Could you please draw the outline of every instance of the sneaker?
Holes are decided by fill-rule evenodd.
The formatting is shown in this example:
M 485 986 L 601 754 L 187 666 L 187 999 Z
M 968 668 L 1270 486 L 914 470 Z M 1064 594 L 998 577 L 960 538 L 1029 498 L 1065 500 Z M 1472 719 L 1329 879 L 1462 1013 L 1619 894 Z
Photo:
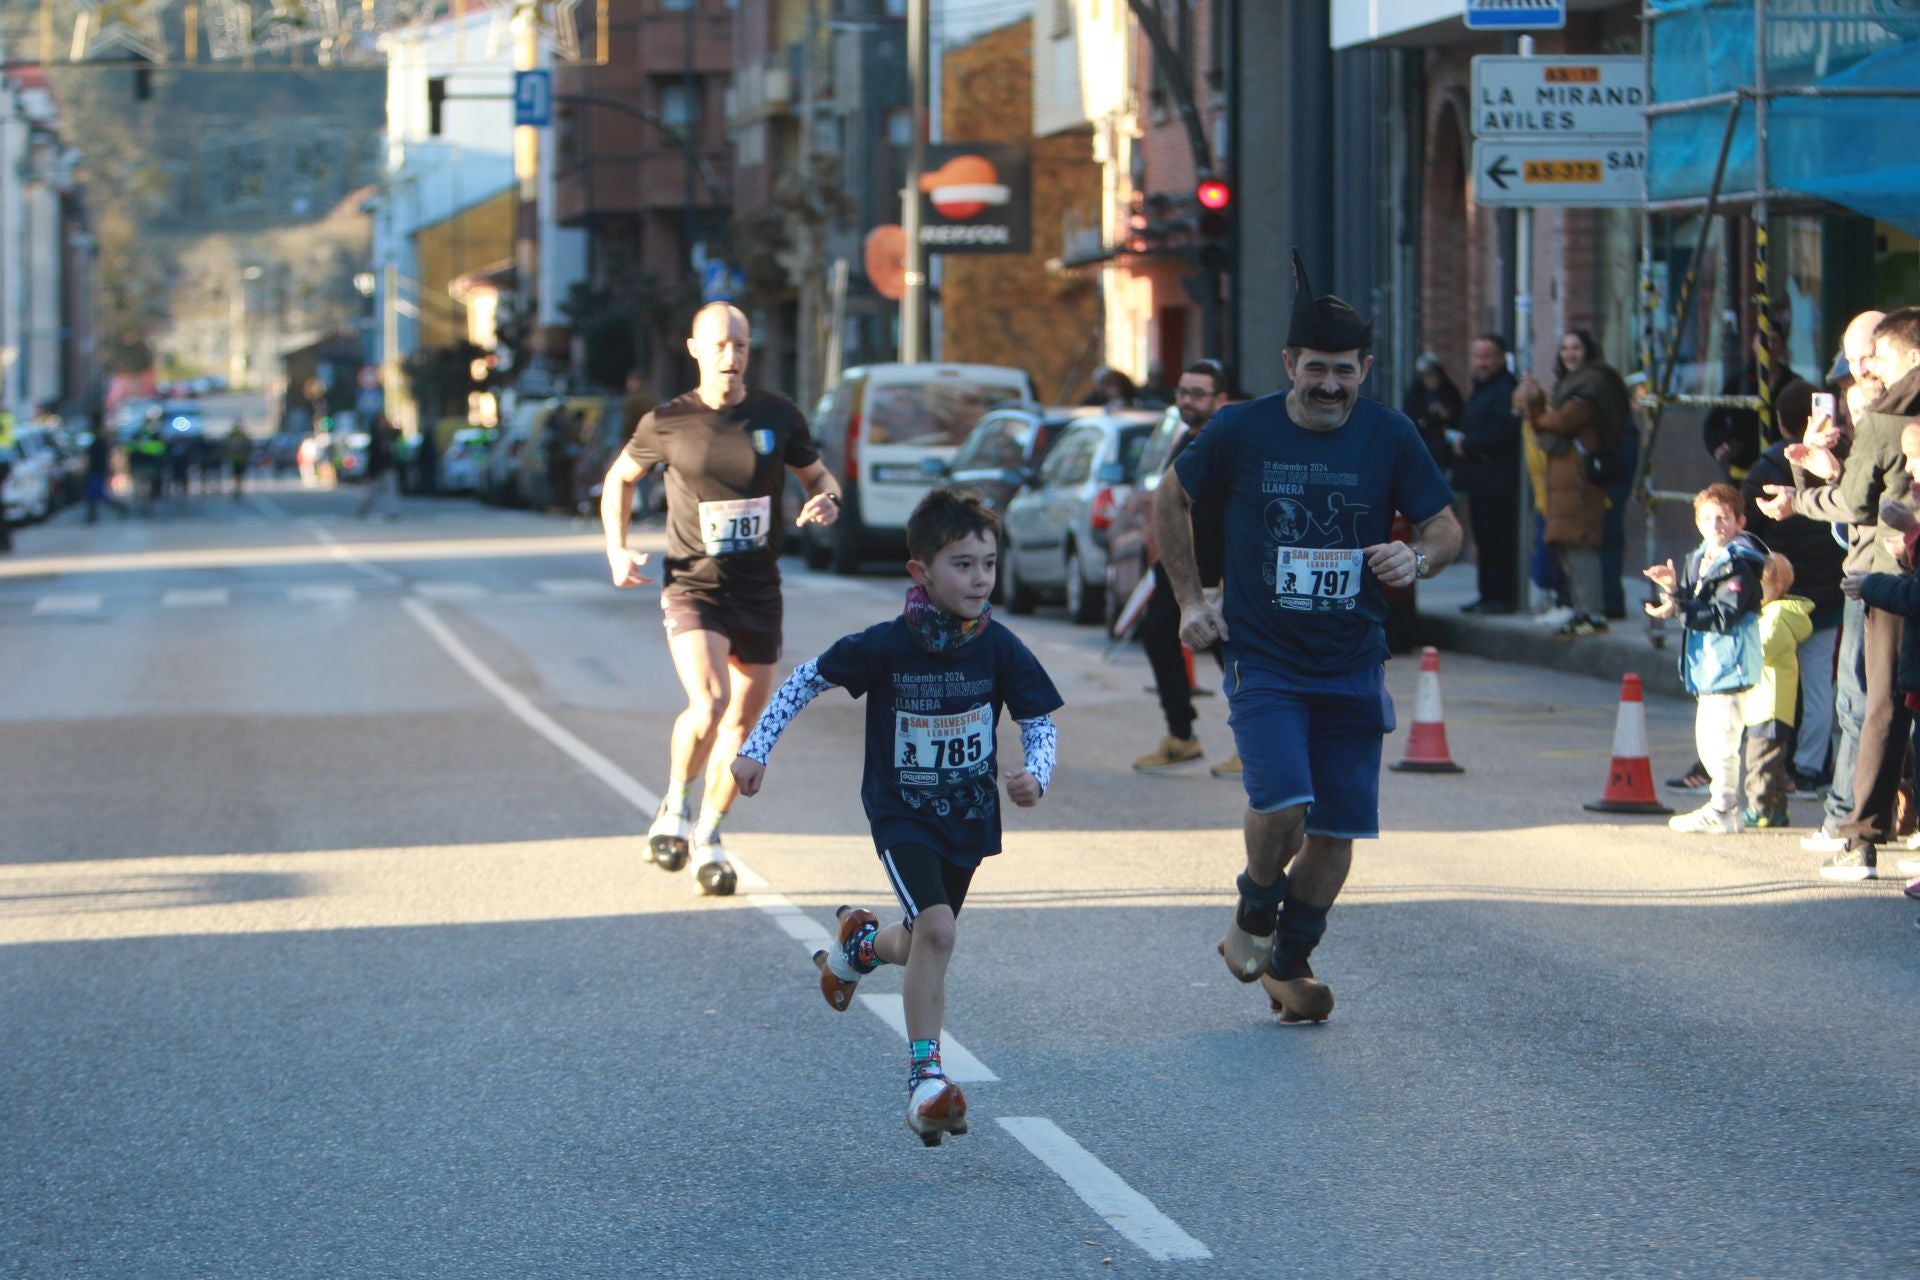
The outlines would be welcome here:
M 693 868 L 692 873 L 701 894 L 708 896 L 731 896 L 737 887 L 737 875 L 717 834 L 706 834 L 692 849 Z
M 1576 615 L 1569 606 L 1556 606 L 1534 615 L 1534 620 L 1538 626 L 1552 630 L 1556 630 L 1572 621 Z
M 1824 878 L 1843 881 L 1862 881 L 1877 878 L 1877 853 L 1874 845 L 1865 841 L 1849 840 L 1844 848 L 1820 864 L 1819 873 Z
M 1904 887 L 1903 892 L 1905 896 L 1912 900 L 1920 901 L 1920 878 L 1915 878 L 1907 883 Z
M 863 951 L 871 955 L 871 939 L 878 930 L 877 918 L 872 911 L 843 904 L 835 913 L 839 922 L 836 941 L 832 946 L 815 953 L 813 958 L 820 971 L 820 988 L 829 1005 L 837 1011 L 844 1011 L 848 1008 L 858 981 L 878 967 L 878 960 L 865 961 L 861 958 Z
M 1666 780 L 1665 786 L 1674 793 L 1706 795 L 1710 787 L 1710 778 L 1702 771 L 1694 769 L 1683 775 Z
M 966 1116 L 967 1106 L 964 1094 L 957 1085 L 942 1076 L 923 1077 L 909 1092 L 906 1117 L 907 1125 L 927 1147 L 937 1147 L 948 1132 L 959 1136 L 968 1132 Z
M 1807 773 L 1790 767 L 1787 774 L 1797 793 L 1825 792 L 1831 785 L 1831 775 Z
M 1830 854 L 1840 852 L 1846 848 L 1847 840 L 1833 833 L 1830 828 L 1823 826 L 1819 832 L 1803 838 L 1800 843 L 1802 850 L 1809 853 Z
M 1209 772 L 1212 776 L 1218 779 L 1240 779 L 1243 775 L 1243 766 L 1240 757 L 1236 753 L 1227 759 L 1220 762 L 1210 767 Z
M 1741 815 L 1742 827 L 1754 829 L 1780 829 L 1792 826 L 1787 811 L 1783 808 L 1778 810 L 1766 810 L 1744 809 Z
M 1137 772 L 1150 774 L 1168 771 L 1201 760 L 1204 754 L 1201 744 L 1194 738 L 1184 739 L 1168 736 L 1163 738 L 1155 751 L 1134 761 L 1131 767 Z
M 1273 947 L 1274 937 L 1271 929 L 1264 935 L 1252 934 L 1241 928 L 1237 910 L 1230 918 L 1225 936 L 1217 948 L 1234 978 L 1241 983 L 1251 983 L 1257 980 L 1265 969 Z
M 1282 1025 L 1300 1025 L 1326 1022 L 1334 1006 L 1334 995 L 1329 986 L 1315 977 L 1306 959 L 1302 957 L 1289 961 L 1281 974 L 1276 974 L 1270 964 L 1261 973 L 1260 980 L 1269 997 L 1271 1009 L 1280 1014 Z
M 1610 629 L 1605 621 L 1586 615 L 1576 615 L 1557 629 L 1554 634 L 1561 639 L 1576 639 L 1608 634 Z
M 665 871 L 676 871 L 686 864 L 689 854 L 690 823 L 686 814 L 670 812 L 664 800 L 649 829 L 647 836 L 650 858 Z
M 1669 819 L 1668 826 L 1673 831 L 1690 834 L 1737 834 L 1742 828 L 1739 814 L 1733 811 L 1719 811 L 1708 805 L 1684 814 L 1677 815 Z
M 1920 833 L 1917 833 L 1913 836 L 1909 837 L 1903 842 L 1906 849 L 1910 851 L 1920 851 Z

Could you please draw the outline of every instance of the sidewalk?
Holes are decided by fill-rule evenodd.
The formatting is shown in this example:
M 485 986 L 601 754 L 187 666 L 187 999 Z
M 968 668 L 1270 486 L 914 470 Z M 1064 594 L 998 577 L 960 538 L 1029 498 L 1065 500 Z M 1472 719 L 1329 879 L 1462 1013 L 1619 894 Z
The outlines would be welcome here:
M 1609 634 L 1574 640 L 1559 637 L 1524 612 L 1499 618 L 1462 614 L 1459 609 L 1477 598 L 1475 566 L 1456 563 L 1418 586 L 1419 643 L 1499 661 L 1507 661 L 1618 682 L 1624 673 L 1637 672 L 1647 693 L 1686 698 L 1677 667 L 1681 631 L 1676 621 L 1665 623 L 1665 647 L 1656 649 L 1648 635 L 1648 621 L 1640 607 L 1648 595 L 1645 581 L 1637 578 L 1624 580 L 1628 619 L 1611 621 Z

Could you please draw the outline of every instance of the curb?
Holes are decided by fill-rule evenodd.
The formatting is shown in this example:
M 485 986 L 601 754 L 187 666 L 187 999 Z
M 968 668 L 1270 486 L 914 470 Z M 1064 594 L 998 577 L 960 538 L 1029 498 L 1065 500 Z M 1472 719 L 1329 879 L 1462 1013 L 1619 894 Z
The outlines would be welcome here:
M 1488 659 L 1537 667 L 1604 680 L 1617 685 L 1624 674 L 1637 673 L 1646 693 L 1682 699 L 1691 698 L 1681 683 L 1678 668 L 1678 629 L 1670 628 L 1665 648 L 1655 649 L 1644 631 L 1644 621 L 1633 617 L 1613 624 L 1609 635 L 1567 640 L 1541 628 L 1524 614 L 1494 619 L 1458 614 L 1420 613 L 1416 625 L 1417 643 Z

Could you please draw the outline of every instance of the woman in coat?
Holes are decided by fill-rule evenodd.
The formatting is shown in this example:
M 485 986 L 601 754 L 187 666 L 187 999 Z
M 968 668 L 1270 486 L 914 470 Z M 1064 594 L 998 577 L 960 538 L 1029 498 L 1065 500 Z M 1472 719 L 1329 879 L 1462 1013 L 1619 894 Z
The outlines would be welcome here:
M 1632 429 L 1628 392 L 1621 376 L 1603 360 L 1598 342 L 1586 331 L 1576 330 L 1564 334 L 1559 345 L 1551 400 L 1530 374 L 1515 393 L 1515 406 L 1546 455 L 1545 541 L 1558 557 L 1566 578 L 1574 615 L 1558 632 L 1569 639 L 1607 632 L 1601 555 L 1608 505 L 1605 489 L 1589 480 L 1588 457 L 1616 458 L 1626 432 Z

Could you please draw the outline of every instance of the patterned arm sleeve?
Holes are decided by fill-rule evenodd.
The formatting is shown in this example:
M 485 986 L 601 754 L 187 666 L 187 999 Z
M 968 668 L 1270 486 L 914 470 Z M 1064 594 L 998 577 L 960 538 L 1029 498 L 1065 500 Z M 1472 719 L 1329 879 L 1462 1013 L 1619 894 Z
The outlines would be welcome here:
M 1021 731 L 1021 739 L 1026 768 L 1039 784 L 1043 795 L 1047 789 L 1056 760 L 1057 742 L 1057 730 L 1049 714 L 1017 721 Z
M 817 661 L 810 660 L 797 666 L 774 694 L 751 734 L 740 750 L 741 755 L 763 764 L 767 763 L 771 752 L 781 734 L 796 716 L 819 694 L 836 686 L 818 674 Z

